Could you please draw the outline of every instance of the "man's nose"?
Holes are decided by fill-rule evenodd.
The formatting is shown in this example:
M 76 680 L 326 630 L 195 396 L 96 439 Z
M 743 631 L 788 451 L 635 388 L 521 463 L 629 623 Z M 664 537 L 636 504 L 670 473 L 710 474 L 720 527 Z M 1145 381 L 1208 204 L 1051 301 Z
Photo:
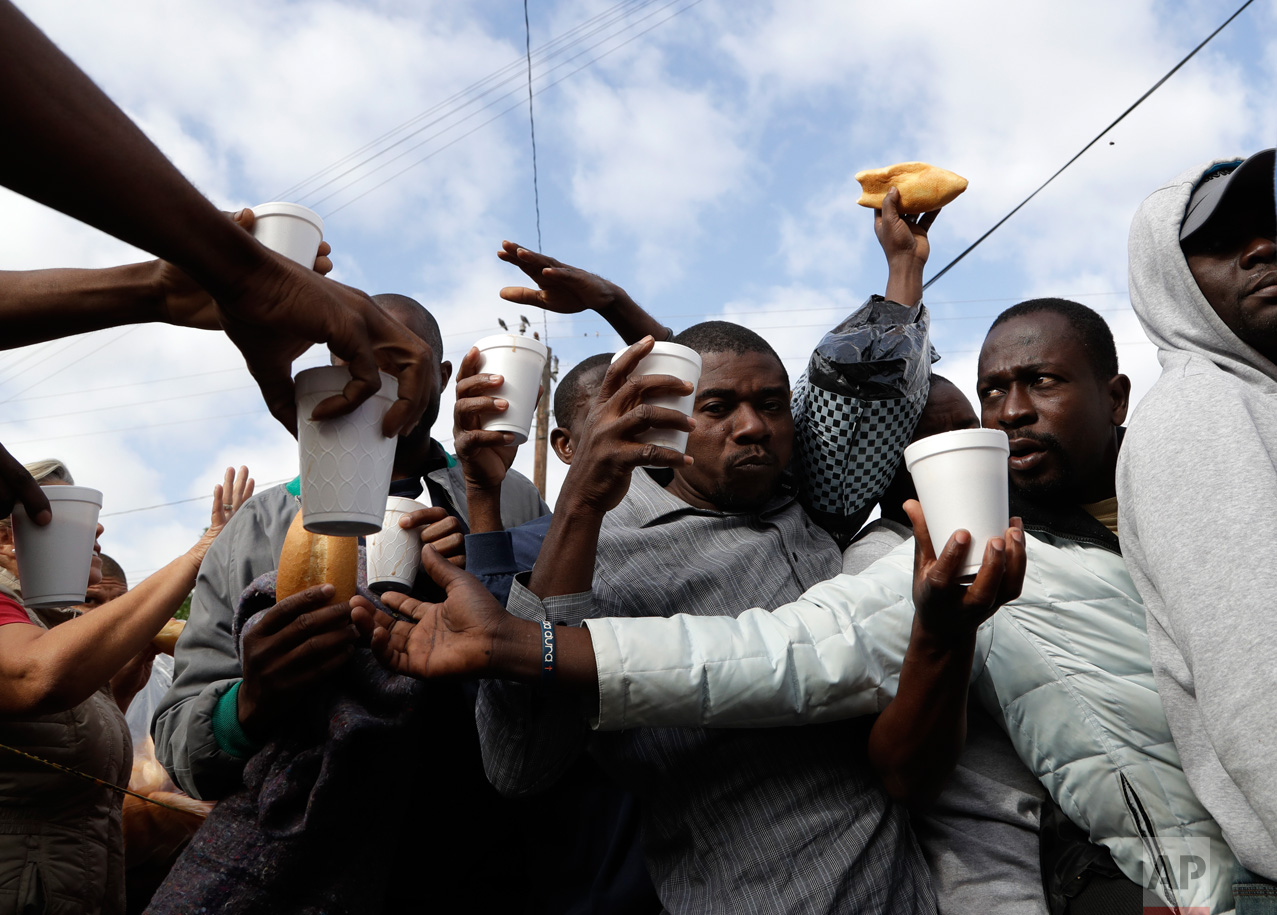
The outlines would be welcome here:
M 1241 269 L 1249 270 L 1267 263 L 1277 263 L 1277 241 L 1270 237 L 1260 235 L 1251 240 L 1242 250 L 1240 261 Z
M 747 404 L 741 404 L 735 412 L 733 419 L 732 438 L 738 441 L 755 441 L 764 440 L 770 436 L 770 428 L 759 412 Z
M 1017 428 L 1032 424 L 1036 419 L 1036 411 L 1026 386 L 1017 384 L 1011 386 L 999 405 L 996 418 L 1000 426 L 1007 428 Z

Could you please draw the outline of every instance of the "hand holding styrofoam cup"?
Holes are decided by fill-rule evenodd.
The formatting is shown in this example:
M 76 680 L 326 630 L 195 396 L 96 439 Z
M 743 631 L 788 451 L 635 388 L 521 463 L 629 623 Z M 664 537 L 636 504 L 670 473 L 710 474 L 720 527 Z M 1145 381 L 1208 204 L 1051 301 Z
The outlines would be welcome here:
M 383 417 L 398 397 L 398 381 L 387 373 L 380 373 L 382 384 L 380 390 L 349 414 L 321 421 L 310 419 L 315 406 L 325 399 L 341 392 L 352 377 L 348 366 L 328 366 L 304 370 L 295 379 L 297 406 L 303 525 L 308 532 L 340 536 L 369 535 L 381 529 L 397 440 L 382 433 Z
M 32 608 L 69 606 L 84 603 L 90 573 L 99 512 L 102 504 L 102 492 L 88 487 L 72 485 L 41 486 L 50 503 L 53 519 L 43 527 L 29 520 L 24 511 L 15 511 L 12 516 L 16 554 L 24 604 Z
M 255 218 L 252 235 L 264 246 L 296 262 L 307 269 L 313 269 L 322 237 L 324 223 L 322 218 L 312 210 L 298 204 L 283 202 L 272 202 L 254 206 L 252 210 Z
M 503 376 L 503 382 L 491 395 L 509 402 L 506 411 L 483 418 L 481 428 L 486 431 L 513 432 L 515 445 L 521 445 L 528 440 L 548 352 L 546 346 L 538 340 L 524 335 L 498 334 L 481 339 L 474 346 L 481 352 L 477 371 Z
M 1008 492 L 1008 440 L 1004 431 L 993 429 L 969 429 L 948 432 L 924 438 L 908 446 L 903 453 L 906 466 L 912 476 L 930 535 L 933 548 L 938 555 L 955 531 L 963 528 L 972 535 L 960 574 L 970 576 L 978 573 L 987 543 L 992 538 L 1004 536 L 1009 523 Z
M 645 403 L 671 409 L 689 416 L 694 412 L 695 392 L 702 369 L 702 359 L 695 350 L 679 344 L 667 342 L 655 342 L 649 354 L 639 361 L 630 376 L 655 375 L 671 375 L 692 385 L 692 393 L 687 395 L 656 395 L 644 398 Z M 688 431 L 663 428 L 652 428 L 636 436 L 637 441 L 658 445 L 682 453 L 686 452 Z M 627 350 L 623 350 L 612 356 L 613 364 Z
M 431 507 L 430 503 L 394 496 L 386 499 L 382 529 L 366 538 L 367 583 L 370 589 L 379 594 L 389 591 L 410 592 L 419 567 L 422 546 L 417 529 L 404 529 L 399 526 L 399 520 L 409 513 Z

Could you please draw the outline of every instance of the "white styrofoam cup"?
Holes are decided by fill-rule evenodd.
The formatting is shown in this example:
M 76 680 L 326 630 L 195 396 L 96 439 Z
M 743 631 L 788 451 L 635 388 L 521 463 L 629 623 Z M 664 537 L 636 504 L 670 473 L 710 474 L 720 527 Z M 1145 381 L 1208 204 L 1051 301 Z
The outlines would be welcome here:
M 508 401 L 506 412 L 494 414 L 482 421 L 482 428 L 487 431 L 507 431 L 515 434 L 514 444 L 521 445 L 528 439 L 548 351 L 545 345 L 534 338 L 519 334 L 498 334 L 481 339 L 475 345 L 480 351 L 479 371 L 503 376 L 503 383 L 491 395 Z
M 351 413 L 318 423 L 310 418 L 315 406 L 329 396 L 340 393 L 351 378 L 348 366 L 325 366 L 302 371 L 295 378 L 296 387 L 303 526 L 310 532 L 339 536 L 368 535 L 381 529 L 397 440 L 382 433 L 383 416 L 398 397 L 398 382 L 394 377 L 381 372 L 382 388 Z
M 903 456 L 921 503 L 934 550 L 937 556 L 957 529 L 966 529 L 972 535 L 962 570 L 964 576 L 974 575 L 979 570 L 988 539 L 1004 536 L 1009 522 L 1008 493 L 1008 468 L 1009 447 L 1006 433 L 996 429 L 966 429 L 947 432 L 924 438 L 906 447 Z
M 91 567 L 98 518 L 102 502 L 102 492 L 88 487 L 71 485 L 51 485 L 40 487 L 50 501 L 52 520 L 44 527 L 32 523 L 22 508 L 16 509 L 12 516 L 16 554 L 24 604 L 30 607 L 63 607 L 84 603 Z
M 317 213 L 299 204 L 283 202 L 271 202 L 252 207 L 255 218 L 253 235 L 264 246 L 296 262 L 307 269 L 313 269 L 322 237 L 324 224 L 322 219 Z
M 673 395 L 659 395 L 646 398 L 644 402 L 660 407 L 672 409 L 690 416 L 694 409 L 696 387 L 702 370 L 702 359 L 696 351 L 683 345 L 669 342 L 656 342 L 651 352 L 641 360 L 633 371 L 630 377 L 645 375 L 672 375 L 692 384 L 693 392 L 685 396 Z M 665 428 L 652 428 L 638 435 L 637 441 L 659 445 L 682 453 L 686 452 L 688 432 Z M 622 350 L 613 356 L 612 362 L 616 361 L 626 350 Z
M 387 497 L 382 529 L 366 538 L 367 583 L 370 589 L 379 594 L 388 591 L 410 591 L 419 568 L 422 544 L 416 529 L 402 529 L 398 521 L 406 514 L 430 507 L 428 493 L 423 492 L 424 502 L 395 496 Z

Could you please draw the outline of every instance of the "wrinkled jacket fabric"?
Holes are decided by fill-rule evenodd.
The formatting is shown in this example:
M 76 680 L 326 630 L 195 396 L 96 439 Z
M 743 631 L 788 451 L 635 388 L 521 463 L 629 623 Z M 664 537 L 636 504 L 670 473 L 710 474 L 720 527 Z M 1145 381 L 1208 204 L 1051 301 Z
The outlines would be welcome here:
M 1004 722 L 1019 755 L 1070 818 L 1108 849 L 1126 876 L 1153 889 L 1169 903 L 1211 905 L 1214 912 L 1230 912 L 1234 861 L 1215 823 L 1188 787 L 1157 696 L 1148 659 L 1143 609 L 1120 554 L 1036 531 L 1027 535 L 1028 565 L 1022 596 L 1002 609 L 979 630 L 972 680 L 984 705 Z M 772 611 L 752 609 L 735 618 L 677 616 L 671 620 L 609 619 L 587 621 L 595 647 L 600 689 L 599 728 L 616 729 L 647 725 L 766 726 L 806 723 L 880 712 L 894 695 L 912 625 L 912 539 L 858 576 L 843 575 L 809 589 L 799 601 Z M 1180 871 L 1153 870 L 1161 855 L 1176 861 L 1193 852 L 1210 859 L 1208 877 L 1179 887 Z
M 1147 607 L 1149 646 L 1159 693 L 1189 780 L 1243 864 L 1255 873 L 1277 880 L 1277 731 L 1273 711 L 1277 695 L 1277 666 L 1272 660 L 1277 641 L 1277 565 L 1271 560 L 1277 527 L 1277 366 L 1232 334 L 1200 292 L 1178 243 L 1178 233 L 1193 187 L 1214 162 L 1184 172 L 1150 196 L 1135 215 L 1130 234 L 1130 296 L 1145 331 L 1158 348 L 1163 374 L 1136 409 L 1117 467 L 1121 534 L 1132 575 Z
M 125 910 L 123 836 L 121 822 L 122 795 L 101 786 L 0 749 L 0 915 L 35 913 L 46 915 L 121 915 Z M 131 770 L 132 746 L 126 722 L 107 686 L 70 710 L 16 720 L 0 718 L 0 743 L 84 773 L 114 785 L 126 785 Z M 44 620 L 28 609 L 31 622 L 45 627 Z

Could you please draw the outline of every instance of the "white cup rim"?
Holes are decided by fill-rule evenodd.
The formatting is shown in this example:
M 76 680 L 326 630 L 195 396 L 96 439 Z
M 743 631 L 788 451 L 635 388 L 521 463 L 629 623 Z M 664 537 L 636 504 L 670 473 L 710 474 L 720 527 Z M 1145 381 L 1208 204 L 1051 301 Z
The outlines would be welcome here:
M 296 397 L 322 392 L 339 393 L 351 377 L 350 368 L 344 365 L 337 366 L 320 366 L 304 370 L 298 373 L 294 380 Z M 383 384 L 373 397 L 394 401 L 398 398 L 398 379 L 385 372 L 378 372 Z
M 85 486 L 69 484 L 56 484 L 40 487 L 50 502 L 61 501 L 78 501 L 94 504 L 101 508 L 103 501 L 103 495 L 101 491 Z
M 548 357 L 548 349 L 544 343 L 528 335 L 507 333 L 487 336 L 478 341 L 473 345 L 482 353 L 488 350 L 507 348 L 522 348 L 537 352 L 543 358 Z
M 387 496 L 386 510 L 405 514 L 431 507 L 431 506 L 410 498 L 398 496 Z
M 911 444 L 904 449 L 904 462 L 911 473 L 915 464 L 924 459 L 938 454 L 970 449 L 988 448 L 999 450 L 1009 456 L 1009 443 L 1006 433 L 998 429 L 967 429 L 952 431 L 929 436 Z
M 324 224 L 323 219 L 314 211 L 302 205 L 294 203 L 281 201 L 274 201 L 256 205 L 251 208 L 256 219 L 260 219 L 268 216 L 279 215 L 289 216 L 301 219 L 315 226 L 319 231 L 322 239 Z
M 665 341 L 653 343 L 653 348 L 644 359 L 654 356 L 663 356 L 682 359 L 695 366 L 698 374 L 703 369 L 703 361 L 700 354 L 693 349 L 684 345 Z M 611 362 L 615 363 L 627 349 L 623 349 L 613 355 Z

